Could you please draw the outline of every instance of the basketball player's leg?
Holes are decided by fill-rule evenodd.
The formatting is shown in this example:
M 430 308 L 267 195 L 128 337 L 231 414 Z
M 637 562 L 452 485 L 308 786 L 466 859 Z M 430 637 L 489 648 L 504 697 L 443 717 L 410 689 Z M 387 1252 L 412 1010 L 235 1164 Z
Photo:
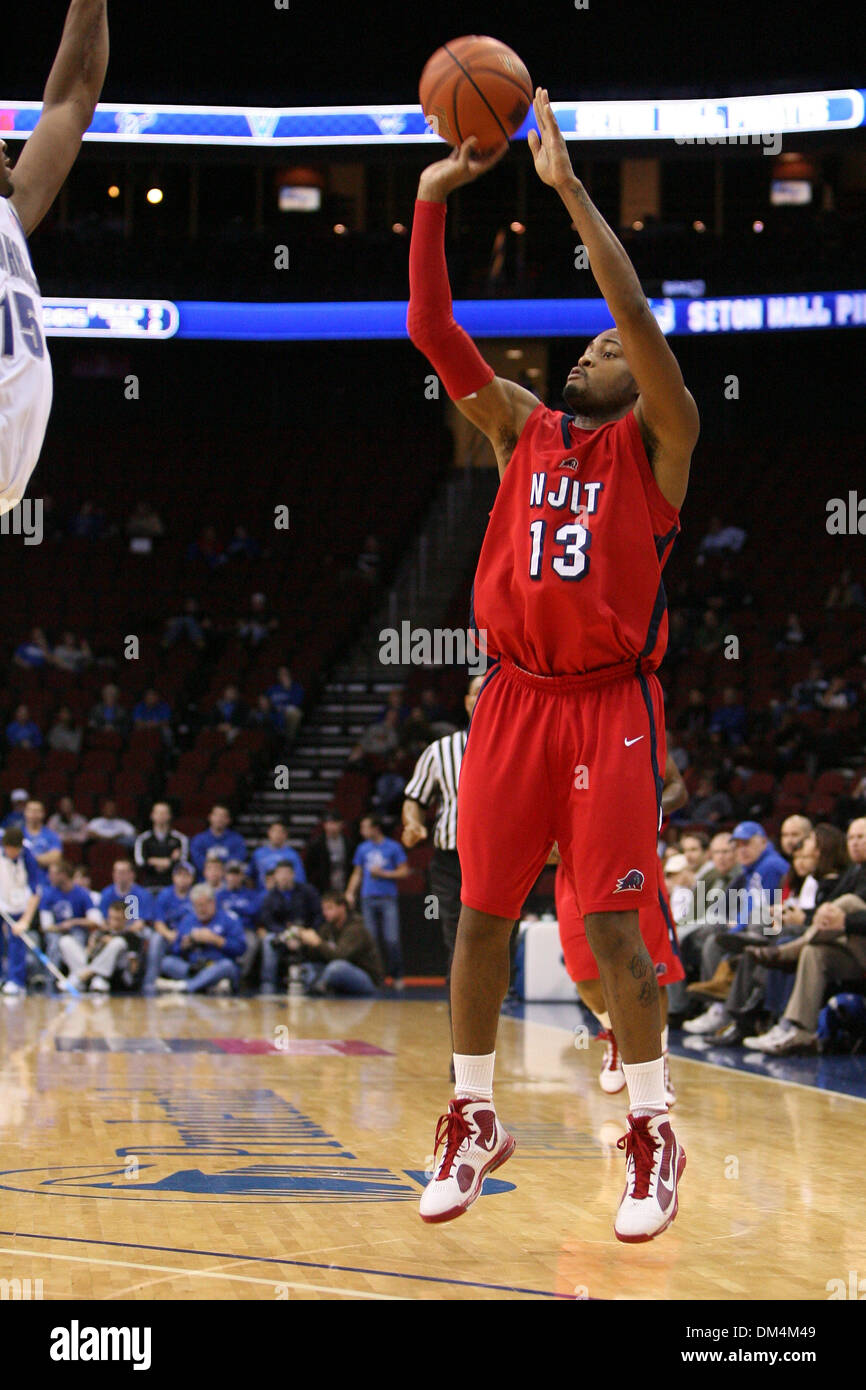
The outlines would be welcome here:
M 462 905 L 451 971 L 451 1012 L 455 1054 L 484 1056 L 494 1053 L 500 1012 L 509 985 L 509 945 L 514 919 L 490 915 Z

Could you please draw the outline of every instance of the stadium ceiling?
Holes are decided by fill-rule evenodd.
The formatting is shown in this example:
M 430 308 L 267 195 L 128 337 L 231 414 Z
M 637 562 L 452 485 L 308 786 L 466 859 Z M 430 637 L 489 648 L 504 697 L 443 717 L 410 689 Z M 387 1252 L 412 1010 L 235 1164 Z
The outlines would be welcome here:
M 437 145 L 438 137 L 429 129 L 419 105 L 265 108 L 101 103 L 84 140 L 132 145 L 236 146 L 258 148 L 337 146 Z M 577 102 L 551 103 L 567 141 L 632 141 L 665 140 L 681 144 L 757 144 L 775 135 L 855 129 L 866 122 L 866 89 L 851 89 L 715 98 Z M 38 120 L 42 103 L 0 100 L 0 135 L 7 139 L 26 139 Z M 535 124 L 531 114 L 514 138 L 522 139 Z

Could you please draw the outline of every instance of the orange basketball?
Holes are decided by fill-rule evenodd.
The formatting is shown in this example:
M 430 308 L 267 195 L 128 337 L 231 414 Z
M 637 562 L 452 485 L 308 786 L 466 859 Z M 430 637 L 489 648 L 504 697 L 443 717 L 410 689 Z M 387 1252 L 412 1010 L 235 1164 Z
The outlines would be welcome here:
M 526 117 L 533 99 L 533 88 L 528 70 L 517 54 L 505 44 L 491 37 L 472 35 L 458 38 L 438 48 L 424 67 L 419 84 L 419 96 L 424 115 L 436 133 L 455 147 L 474 134 L 482 152 L 489 152 L 513 136 Z

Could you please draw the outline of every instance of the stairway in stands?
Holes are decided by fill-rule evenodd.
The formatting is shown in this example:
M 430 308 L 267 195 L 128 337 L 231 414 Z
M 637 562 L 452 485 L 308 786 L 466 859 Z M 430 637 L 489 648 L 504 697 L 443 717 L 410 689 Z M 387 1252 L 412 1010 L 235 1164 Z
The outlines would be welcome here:
M 468 467 L 448 473 L 428 513 L 423 529 L 409 546 L 391 589 L 383 595 L 380 605 L 351 648 L 331 670 L 317 706 L 308 711 L 288 760 L 289 790 L 274 790 L 273 777 L 259 788 L 235 824 L 251 845 L 264 840 L 268 822 L 280 817 L 288 826 L 291 843 L 301 849 L 331 800 L 349 754 L 368 724 L 380 716 L 389 691 L 406 683 L 413 671 L 409 666 L 383 665 L 379 657 L 382 629 L 397 629 L 408 619 L 413 629 L 442 627 L 453 596 L 479 552 L 499 480 L 492 469 Z M 460 619 L 464 628 L 468 621 L 468 613 Z

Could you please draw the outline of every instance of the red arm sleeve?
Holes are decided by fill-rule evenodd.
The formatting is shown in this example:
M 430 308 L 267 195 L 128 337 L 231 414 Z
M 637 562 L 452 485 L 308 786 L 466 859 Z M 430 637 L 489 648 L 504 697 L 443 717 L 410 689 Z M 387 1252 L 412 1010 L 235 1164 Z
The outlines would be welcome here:
M 416 199 L 409 259 L 410 296 L 407 319 L 407 329 L 411 340 L 428 359 L 440 378 L 450 399 L 458 400 L 474 394 L 494 379 L 494 370 L 483 358 L 470 337 L 454 320 L 444 245 L 446 203 Z

